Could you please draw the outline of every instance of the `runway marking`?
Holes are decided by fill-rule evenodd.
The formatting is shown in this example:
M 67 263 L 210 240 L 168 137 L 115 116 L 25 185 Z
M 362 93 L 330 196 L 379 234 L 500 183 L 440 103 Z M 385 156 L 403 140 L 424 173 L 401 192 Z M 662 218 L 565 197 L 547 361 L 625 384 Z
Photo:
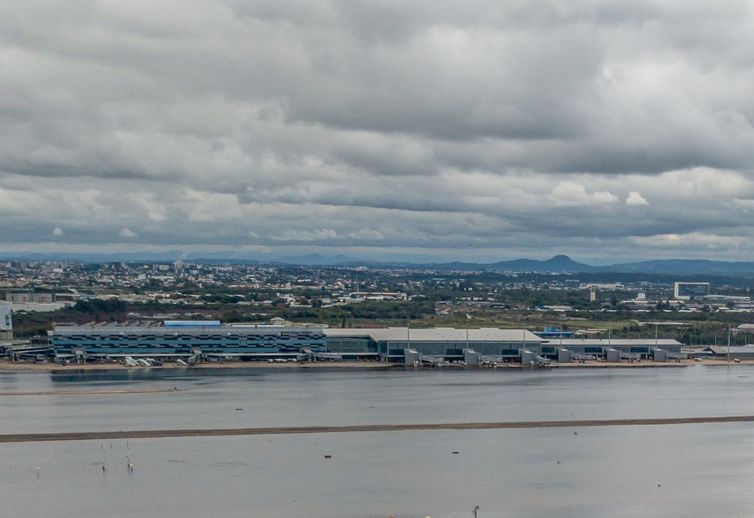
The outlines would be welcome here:
M 106 431 L 47 433 L 7 434 L 0 435 L 0 443 L 101 440 L 155 438 L 241 436 L 341 433 L 405 431 L 475 430 L 498 429 L 533 429 L 629 426 L 651 426 L 726 423 L 743 423 L 754 422 L 754 415 L 747 416 L 692 417 L 676 418 L 614 419 L 500 422 L 427 423 L 423 424 L 387 424 L 324 426 L 261 427 L 241 428 L 181 429 Z

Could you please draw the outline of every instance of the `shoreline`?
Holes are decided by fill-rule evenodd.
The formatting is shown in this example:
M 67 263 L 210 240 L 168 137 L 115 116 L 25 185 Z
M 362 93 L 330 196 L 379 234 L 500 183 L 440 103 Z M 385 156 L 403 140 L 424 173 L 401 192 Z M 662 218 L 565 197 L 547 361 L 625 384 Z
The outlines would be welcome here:
M 0 360 L 0 373 L 26 373 L 37 372 L 58 374 L 63 373 L 73 373 L 119 371 L 145 372 L 154 371 L 179 371 L 190 372 L 225 369 L 322 369 L 345 370 L 385 370 L 403 366 L 400 364 L 376 362 L 352 361 L 305 363 L 277 363 L 236 361 L 222 362 L 210 362 L 191 365 L 182 365 L 174 363 L 167 363 L 161 366 L 143 367 L 132 367 L 117 363 L 60 365 L 52 363 L 40 363 L 12 362 L 5 360 Z
M 469 366 L 454 364 L 449 364 L 438 367 L 427 366 L 417 367 L 406 366 L 402 364 L 371 361 L 351 361 L 296 363 L 277 363 L 236 361 L 203 363 L 190 366 L 168 363 L 162 366 L 144 367 L 131 367 L 117 363 L 99 364 L 80 364 L 60 365 L 52 363 L 39 363 L 13 362 L 6 360 L 0 360 L 0 374 L 9 373 L 48 373 L 55 374 L 118 371 L 144 372 L 149 371 L 177 371 L 192 372 L 223 369 L 255 370 L 259 369 L 306 370 L 314 369 L 347 370 L 385 370 L 396 369 L 441 370 L 445 369 L 478 371 L 483 370 L 537 370 L 560 369 L 570 370 L 575 369 L 610 369 L 677 368 L 695 366 L 721 366 L 754 365 L 754 360 L 729 361 L 722 359 L 705 359 L 701 361 L 689 360 L 658 362 L 647 360 L 632 362 L 618 362 L 588 361 L 584 363 L 573 362 L 563 363 L 553 362 L 542 368 L 535 368 L 517 363 L 506 363 L 495 366 Z

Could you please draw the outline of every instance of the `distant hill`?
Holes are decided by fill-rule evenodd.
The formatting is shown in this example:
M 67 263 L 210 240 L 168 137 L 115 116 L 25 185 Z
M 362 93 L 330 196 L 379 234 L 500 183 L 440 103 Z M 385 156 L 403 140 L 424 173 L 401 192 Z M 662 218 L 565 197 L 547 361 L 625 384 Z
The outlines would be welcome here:
M 631 263 L 617 264 L 599 267 L 599 271 L 622 273 L 649 273 L 685 275 L 731 275 L 754 274 L 754 262 L 737 262 L 702 260 L 691 259 L 687 260 L 679 259 L 670 259 L 668 260 L 653 260 Z
M 598 271 L 598 268 L 584 263 L 577 262 L 565 255 L 558 255 L 546 260 L 524 259 L 520 259 L 486 264 L 482 263 L 472 263 L 454 262 L 429 265 L 427 266 L 450 270 L 471 271 L 479 270 L 500 272 L 531 273 L 573 273 Z
M 364 262 L 355 258 L 340 254 L 338 255 L 328 256 L 314 253 L 297 256 L 276 258 L 274 263 L 279 263 L 293 265 L 318 266 L 328 266 L 341 265 L 360 264 Z
M 575 261 L 565 255 L 557 255 L 547 260 L 521 259 L 491 263 L 471 263 L 457 262 L 443 263 L 424 266 L 447 270 L 508 272 L 519 273 L 621 273 L 662 274 L 682 276 L 701 275 L 731 276 L 736 275 L 754 275 L 754 262 L 737 262 L 702 260 L 671 259 L 667 260 L 652 260 L 629 263 L 620 263 L 608 265 L 595 266 Z
M 567 273 L 573 273 L 597 271 L 597 267 L 575 261 L 565 255 L 557 255 L 549 259 L 545 260 L 517 259 L 519 260 L 497 262 L 492 265 L 496 271 L 528 272 L 537 273 L 545 273 L 549 272 L 554 273 L 562 272 Z

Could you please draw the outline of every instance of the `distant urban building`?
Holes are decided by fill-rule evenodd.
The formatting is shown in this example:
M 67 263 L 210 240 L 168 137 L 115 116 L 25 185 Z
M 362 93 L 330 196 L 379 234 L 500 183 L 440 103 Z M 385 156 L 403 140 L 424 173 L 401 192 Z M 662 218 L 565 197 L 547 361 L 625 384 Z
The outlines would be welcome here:
M 574 333 L 573 331 L 567 330 L 562 329 L 562 327 L 549 326 L 545 326 L 542 331 L 535 332 L 535 334 L 543 338 L 549 339 L 550 338 L 557 338 L 561 337 L 568 338 L 573 337 Z
M 674 298 L 677 300 L 687 300 L 704 297 L 710 294 L 710 282 L 674 282 Z
M 30 313 L 35 312 L 52 312 L 57 311 L 65 307 L 72 305 L 70 302 L 57 302 L 45 303 L 30 302 L 26 303 L 12 303 L 12 310 L 17 313 L 24 312 Z
M 535 307 L 536 311 L 548 312 L 568 312 L 573 310 L 573 307 L 569 305 L 542 305 Z
M 5 299 L 7 302 L 18 303 L 51 303 L 55 301 L 55 297 L 53 293 L 16 292 L 5 292 Z
M 11 309 L 11 304 L 6 302 L 0 302 L 0 339 L 12 339 L 13 335 L 13 331 Z

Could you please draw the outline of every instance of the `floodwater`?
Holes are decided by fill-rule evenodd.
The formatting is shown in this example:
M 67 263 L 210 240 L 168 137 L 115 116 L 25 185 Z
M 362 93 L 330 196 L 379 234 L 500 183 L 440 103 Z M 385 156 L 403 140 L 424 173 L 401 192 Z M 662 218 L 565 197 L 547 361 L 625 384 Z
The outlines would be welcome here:
M 0 516 L 5 517 L 328 517 L 471 517 L 477 504 L 479 518 L 518 516 L 602 517 L 607 516 L 754 516 L 754 423 L 716 424 L 535 429 L 407 431 L 260 436 L 206 437 L 0 444 Z M 0 396 L 0 434 L 118 430 L 553 420 L 754 415 L 754 366 L 523 371 L 507 370 L 370 371 L 267 369 L 194 371 L 184 370 L 137 370 L 78 374 L 0 373 L 0 394 L 27 393 Z

